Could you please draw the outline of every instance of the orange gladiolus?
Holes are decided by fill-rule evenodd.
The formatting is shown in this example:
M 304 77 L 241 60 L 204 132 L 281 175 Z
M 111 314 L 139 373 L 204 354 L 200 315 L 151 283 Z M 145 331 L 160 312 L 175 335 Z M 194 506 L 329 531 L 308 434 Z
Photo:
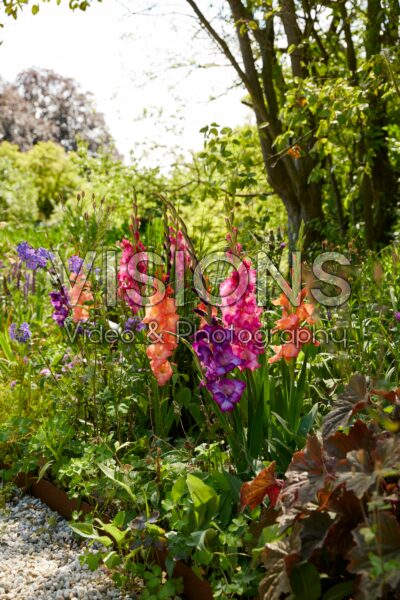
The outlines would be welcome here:
M 208 323 L 206 316 L 208 313 L 209 308 L 204 302 L 200 302 L 197 307 L 198 311 L 200 311 L 206 315 L 204 316 L 200 316 L 200 328 L 205 327 Z M 218 314 L 218 310 L 216 306 L 211 306 L 211 318 L 215 318 Z
M 304 301 L 308 290 L 305 287 L 299 294 L 297 299 L 300 304 L 296 307 L 292 306 L 289 300 L 285 294 L 281 294 L 278 299 L 271 301 L 273 305 L 282 307 L 282 316 L 276 323 L 272 333 L 279 331 L 290 333 L 291 340 L 280 346 L 274 346 L 275 355 L 269 359 L 270 364 L 276 362 L 282 359 L 289 361 L 295 359 L 298 355 L 303 345 L 312 341 L 312 331 L 303 325 L 313 325 L 316 321 L 313 316 L 314 310 L 314 305 Z M 318 346 L 318 341 L 313 343 Z
M 177 346 L 176 328 L 179 317 L 176 312 L 176 307 L 175 300 L 171 297 L 172 289 L 168 287 L 164 296 L 157 304 L 151 305 L 159 296 L 159 292 L 157 290 L 150 300 L 150 304 L 146 307 L 146 315 L 143 322 L 149 325 L 149 338 L 152 343 L 147 348 L 146 353 L 150 361 L 150 367 L 160 386 L 164 385 L 171 378 L 173 373 L 171 364 L 168 359 L 170 358 Z
M 94 297 L 90 287 L 90 283 L 84 274 L 78 274 L 72 273 L 70 279 L 72 286 L 69 292 L 69 297 L 72 308 L 72 317 L 74 322 L 83 322 L 88 320 L 90 316 L 90 310 L 92 307 L 94 301 Z

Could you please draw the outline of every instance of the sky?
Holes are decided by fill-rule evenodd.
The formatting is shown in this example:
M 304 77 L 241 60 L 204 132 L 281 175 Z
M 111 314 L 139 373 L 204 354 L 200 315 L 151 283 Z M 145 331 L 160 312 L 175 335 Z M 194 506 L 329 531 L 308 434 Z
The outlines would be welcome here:
M 247 122 L 251 117 L 249 109 L 241 103 L 245 91 L 236 85 L 233 70 L 225 65 L 214 45 L 204 34 L 199 32 L 197 23 L 190 13 L 185 0 L 153 0 L 156 7 L 151 13 L 142 13 L 149 0 L 103 0 L 102 4 L 95 3 L 86 12 L 69 10 L 66 0 L 59 7 L 54 0 L 48 4 L 40 4 L 40 12 L 34 17 L 26 7 L 17 20 L 4 17 L 5 26 L 0 35 L 3 42 L 0 48 L 0 77 L 12 81 L 19 72 L 30 67 L 51 69 L 62 75 L 74 78 L 83 90 L 92 92 L 97 107 L 103 114 L 120 151 L 129 163 L 130 150 L 137 158 L 146 155 L 143 161 L 166 168 L 174 161 L 174 149 L 179 148 L 187 155 L 189 151 L 201 149 L 204 140 L 199 128 L 212 122 L 231 127 Z M 218 65 L 211 68 L 203 68 L 210 64 Z

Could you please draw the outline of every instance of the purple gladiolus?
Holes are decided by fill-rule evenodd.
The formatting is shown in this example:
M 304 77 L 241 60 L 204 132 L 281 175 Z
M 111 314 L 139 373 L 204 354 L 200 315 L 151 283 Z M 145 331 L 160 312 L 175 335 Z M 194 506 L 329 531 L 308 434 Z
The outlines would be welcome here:
M 246 385 L 244 381 L 233 379 L 219 379 L 221 380 L 213 381 L 207 384 L 207 388 L 211 393 L 214 399 L 218 404 L 223 412 L 232 411 L 236 403 L 240 401 Z
M 62 286 L 60 291 L 54 291 L 49 294 L 51 302 L 55 310 L 52 315 L 52 317 L 57 323 L 60 327 L 63 327 L 65 321 L 68 316 L 69 312 L 69 307 L 68 296 L 66 288 Z
M 29 323 L 23 322 L 17 330 L 16 324 L 11 324 L 9 328 L 9 335 L 11 340 L 16 341 L 20 343 L 26 343 L 31 337 L 31 333 Z
M 210 392 L 222 411 L 231 411 L 236 403 L 240 401 L 242 395 L 246 385 L 243 381 L 231 379 L 227 379 L 226 375 L 243 364 L 242 359 L 235 355 L 232 346 L 232 333 L 229 329 L 225 329 L 214 321 L 211 325 L 204 326 L 200 331 L 196 332 L 196 340 L 193 344 L 193 347 L 205 372 L 205 380 L 203 383 Z
M 225 375 L 231 371 L 237 366 L 241 365 L 242 363 L 241 359 L 234 355 L 230 345 L 226 343 L 219 345 L 214 343 L 212 350 L 207 343 L 203 341 L 193 343 L 194 349 L 206 371 L 206 376 L 207 380 L 214 380 Z

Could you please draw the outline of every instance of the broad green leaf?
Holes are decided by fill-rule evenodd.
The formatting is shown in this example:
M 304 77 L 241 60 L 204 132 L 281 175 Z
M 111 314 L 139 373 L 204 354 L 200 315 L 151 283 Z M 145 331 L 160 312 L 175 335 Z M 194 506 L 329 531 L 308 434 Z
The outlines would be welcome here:
M 331 588 L 322 596 L 322 600 L 342 600 L 348 597 L 352 594 L 353 588 L 353 581 L 343 582 L 335 585 Z
M 301 563 L 303 564 L 296 565 L 292 568 L 290 576 L 290 583 L 296 600 L 319 600 L 321 597 L 321 589 L 320 576 L 315 566 L 310 563 Z

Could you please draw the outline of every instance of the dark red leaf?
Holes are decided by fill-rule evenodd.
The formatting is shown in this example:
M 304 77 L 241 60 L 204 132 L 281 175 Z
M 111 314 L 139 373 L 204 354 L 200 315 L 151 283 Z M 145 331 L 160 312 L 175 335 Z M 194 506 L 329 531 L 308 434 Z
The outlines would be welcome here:
M 283 484 L 281 480 L 275 478 L 275 469 L 276 463 L 272 462 L 268 467 L 264 469 L 250 482 L 246 482 L 242 485 L 240 493 L 240 503 L 243 510 L 247 505 L 252 510 L 262 503 L 265 497 L 268 496 L 272 507 L 274 507 L 276 503 Z

